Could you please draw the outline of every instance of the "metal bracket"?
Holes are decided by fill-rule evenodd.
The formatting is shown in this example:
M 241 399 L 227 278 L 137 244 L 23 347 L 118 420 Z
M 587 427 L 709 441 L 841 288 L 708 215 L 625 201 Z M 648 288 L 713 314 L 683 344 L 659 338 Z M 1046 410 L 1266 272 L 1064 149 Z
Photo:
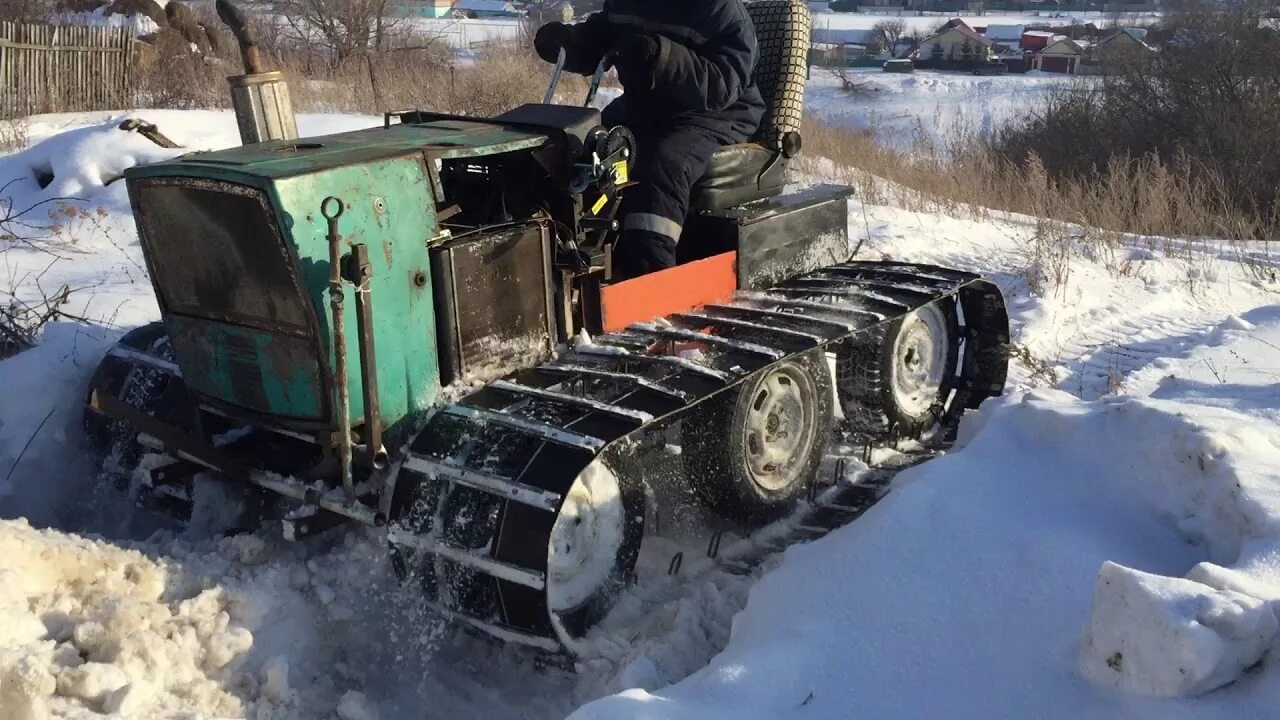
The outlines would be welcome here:
M 707 558 L 715 559 L 718 557 L 723 537 L 723 531 L 716 531 L 711 537 L 708 544 L 707 553 Z

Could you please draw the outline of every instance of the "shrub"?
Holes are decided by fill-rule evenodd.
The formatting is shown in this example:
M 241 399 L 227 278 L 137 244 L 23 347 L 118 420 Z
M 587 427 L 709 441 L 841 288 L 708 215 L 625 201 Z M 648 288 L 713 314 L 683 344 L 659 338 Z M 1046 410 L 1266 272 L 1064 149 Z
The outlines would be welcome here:
M 1246 215 L 1268 217 L 1280 209 L 1280 63 L 1280 34 L 1259 26 L 1257 9 L 1246 6 L 1231 10 L 1193 9 L 1171 16 L 1166 25 L 1173 38 L 1159 51 L 1106 56 L 1108 72 L 1094 85 L 1062 89 L 1036 114 L 993 135 L 991 150 L 1014 167 L 1024 165 L 1035 156 L 1055 182 L 1082 185 L 1105 183 L 1115 167 L 1159 167 L 1175 171 L 1223 205 Z

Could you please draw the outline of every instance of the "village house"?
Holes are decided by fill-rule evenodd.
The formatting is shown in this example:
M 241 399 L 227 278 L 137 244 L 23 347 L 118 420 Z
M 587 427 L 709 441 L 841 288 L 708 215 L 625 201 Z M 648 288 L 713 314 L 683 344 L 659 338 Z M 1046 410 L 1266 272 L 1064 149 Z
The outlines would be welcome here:
M 1057 35 L 1051 32 L 1045 31 L 1029 30 L 1022 33 L 1020 44 L 1021 49 L 1028 52 L 1037 52 L 1045 48 Z
M 573 23 L 576 17 L 576 10 L 571 2 L 564 0 L 563 2 L 540 5 L 525 5 L 525 12 L 530 21 L 538 25 L 556 21 L 567 23 Z
M 1012 50 L 1020 49 L 1021 40 L 1025 29 L 1025 25 L 991 25 L 985 28 L 984 36 L 993 43 L 993 49 L 998 55 Z
M 402 16 L 434 19 L 447 18 L 461 19 L 466 18 L 509 18 L 520 17 L 524 14 L 511 2 L 504 0 L 394 0 L 391 6 L 393 14 Z
M 452 8 L 444 17 L 463 19 L 506 18 L 520 17 L 522 14 L 513 3 L 502 0 L 454 0 Z
M 1152 47 L 1145 42 L 1146 30 L 1138 28 L 1124 28 L 1101 39 L 1094 45 L 1094 52 L 1098 55 L 1111 54 L 1122 55 L 1126 53 L 1153 51 Z
M 1073 40 L 1064 36 L 1057 36 L 1034 56 L 1033 69 L 1045 72 L 1068 74 L 1076 74 L 1085 60 L 1086 50 L 1080 41 Z
M 973 64 L 984 63 L 994 57 L 992 41 L 973 30 L 969 25 L 958 19 L 953 19 L 938 33 L 921 41 L 919 55 L 921 59 L 942 64 Z
M 393 13 L 401 16 L 427 18 L 433 19 L 446 17 L 447 13 L 453 9 L 454 0 L 398 0 L 392 6 Z
M 813 29 L 810 64 L 824 66 L 846 66 L 852 64 L 857 60 L 878 55 L 882 52 L 882 39 L 878 33 L 870 29 L 855 29 L 818 27 Z

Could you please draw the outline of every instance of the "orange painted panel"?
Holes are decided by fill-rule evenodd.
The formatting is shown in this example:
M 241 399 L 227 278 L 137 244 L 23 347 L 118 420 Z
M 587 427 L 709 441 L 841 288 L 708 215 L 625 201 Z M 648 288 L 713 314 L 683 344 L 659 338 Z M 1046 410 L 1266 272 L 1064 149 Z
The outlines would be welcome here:
M 736 252 L 728 252 L 607 286 L 602 291 L 603 328 L 607 331 L 615 331 L 637 322 L 649 321 L 667 314 L 685 311 L 710 303 L 726 301 L 732 297 L 737 288 Z

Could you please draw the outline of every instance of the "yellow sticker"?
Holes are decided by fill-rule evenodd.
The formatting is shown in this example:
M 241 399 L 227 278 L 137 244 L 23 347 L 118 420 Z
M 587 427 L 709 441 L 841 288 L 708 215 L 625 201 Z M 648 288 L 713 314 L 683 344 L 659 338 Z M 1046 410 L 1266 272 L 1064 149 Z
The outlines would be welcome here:
M 607 195 L 602 195 L 595 203 L 592 208 L 592 214 L 598 215 L 603 208 L 604 208 L 608 201 Z
M 613 168 L 615 177 L 615 182 L 619 184 L 627 183 L 629 179 L 628 165 L 626 160 L 614 162 Z

